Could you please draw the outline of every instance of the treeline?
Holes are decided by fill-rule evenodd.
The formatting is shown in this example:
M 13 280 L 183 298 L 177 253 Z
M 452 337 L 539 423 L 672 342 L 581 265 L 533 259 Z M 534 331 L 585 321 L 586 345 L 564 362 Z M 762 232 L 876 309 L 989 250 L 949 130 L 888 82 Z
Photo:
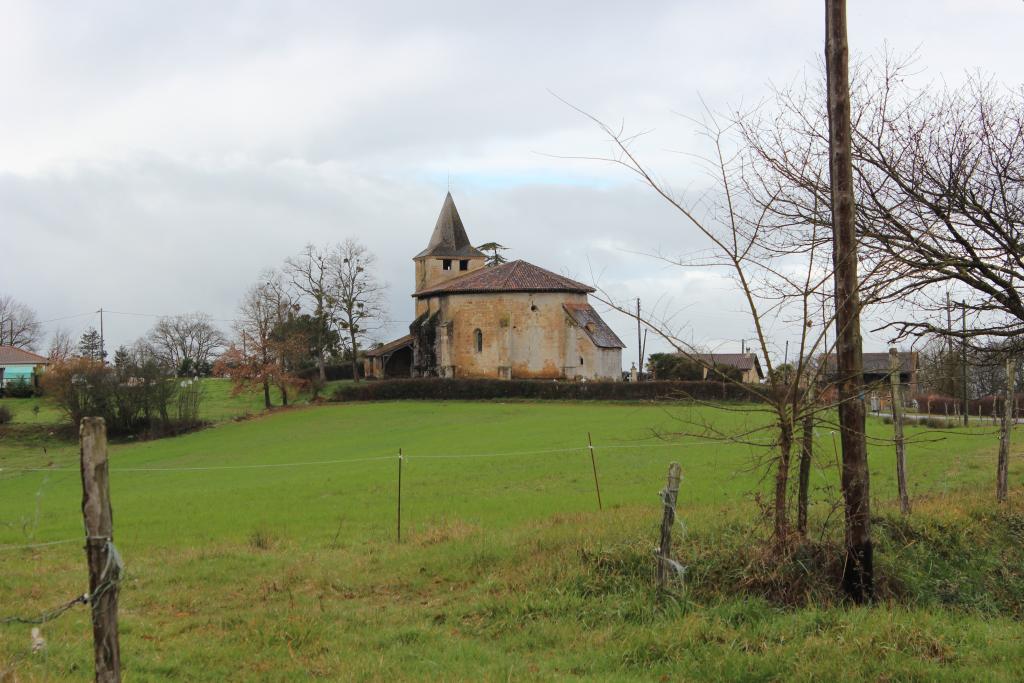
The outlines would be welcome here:
M 236 392 L 255 389 L 263 393 L 265 407 L 272 407 L 270 387 L 278 388 L 284 405 L 295 392 L 309 387 L 316 397 L 330 378 L 360 379 L 360 351 L 369 341 L 369 336 L 383 323 L 385 286 L 374 275 L 375 256 L 356 240 L 348 239 L 341 243 L 325 246 L 308 245 L 296 256 L 286 259 L 281 267 L 264 271 L 257 282 L 248 289 L 240 302 L 230 342 L 214 367 L 215 373 L 231 378 Z

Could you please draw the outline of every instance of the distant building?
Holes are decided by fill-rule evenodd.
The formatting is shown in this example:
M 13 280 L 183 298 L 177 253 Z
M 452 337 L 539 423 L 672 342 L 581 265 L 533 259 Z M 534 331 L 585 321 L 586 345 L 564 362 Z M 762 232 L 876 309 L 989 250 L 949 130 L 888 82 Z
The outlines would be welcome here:
M 40 374 L 49 363 L 48 359 L 35 353 L 11 346 L 0 346 L 0 389 L 12 382 L 17 383 L 24 382 L 38 387 L 38 379 Z
M 433 376 L 467 378 L 620 380 L 622 342 L 587 301 L 594 288 L 521 260 L 488 267 L 485 255 L 471 245 L 450 193 L 446 197 L 427 248 L 415 256 L 415 319 L 408 334 L 365 353 L 366 376 L 378 378 Z
M 864 383 L 867 389 L 866 399 L 873 410 L 883 410 L 890 405 L 890 356 L 888 352 L 863 352 Z M 910 402 L 919 392 L 918 371 L 918 352 L 898 352 L 899 368 L 899 382 L 902 386 L 902 392 L 905 402 Z M 824 395 L 825 400 L 835 400 L 837 393 L 836 385 L 839 380 L 835 354 L 829 354 L 826 359 L 826 367 L 825 376 L 829 386 Z
M 704 367 L 704 379 L 718 379 L 710 367 L 734 368 L 740 372 L 740 380 L 745 383 L 759 383 L 765 378 L 757 355 L 753 353 L 710 353 L 708 354 L 696 354 L 692 357 L 699 361 Z

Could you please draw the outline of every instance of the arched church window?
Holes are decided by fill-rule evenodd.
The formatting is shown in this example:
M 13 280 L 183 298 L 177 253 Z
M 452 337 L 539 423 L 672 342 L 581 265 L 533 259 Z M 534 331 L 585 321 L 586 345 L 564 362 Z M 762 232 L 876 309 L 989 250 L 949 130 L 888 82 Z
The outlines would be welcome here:
M 481 329 L 476 329 L 474 333 L 474 340 L 476 351 L 478 353 L 482 352 L 483 346 L 483 335 Z

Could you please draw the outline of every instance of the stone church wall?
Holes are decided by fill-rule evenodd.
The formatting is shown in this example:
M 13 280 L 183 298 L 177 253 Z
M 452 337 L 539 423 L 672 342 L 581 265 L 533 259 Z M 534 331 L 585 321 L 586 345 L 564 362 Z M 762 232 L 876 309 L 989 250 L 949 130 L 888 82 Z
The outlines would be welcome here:
M 619 361 L 620 353 L 616 350 L 609 354 L 591 344 L 584 333 L 571 325 L 562 307 L 563 303 L 586 303 L 586 294 L 517 292 L 469 294 L 430 298 L 424 307 L 432 311 L 440 310 L 439 320 L 443 329 L 438 335 L 438 358 L 442 376 L 474 378 L 509 378 L 554 379 L 577 376 L 619 378 L 621 371 L 617 364 L 612 370 L 611 364 Z M 482 334 L 481 347 L 477 347 L 477 329 Z M 583 370 L 578 369 L 580 356 L 584 359 Z

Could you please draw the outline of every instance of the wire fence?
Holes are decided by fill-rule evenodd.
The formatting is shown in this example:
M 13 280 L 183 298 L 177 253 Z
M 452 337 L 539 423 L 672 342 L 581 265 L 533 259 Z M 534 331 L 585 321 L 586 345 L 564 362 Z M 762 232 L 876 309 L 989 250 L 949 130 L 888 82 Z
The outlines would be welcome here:
M 714 437 L 677 440 L 653 440 L 634 442 L 509 451 L 462 453 L 411 453 L 407 450 L 394 454 L 291 462 L 168 466 L 116 466 L 111 462 L 110 471 L 113 476 L 119 473 L 178 473 L 245 470 L 271 470 L 293 468 L 314 468 L 368 463 L 404 461 L 407 465 L 416 461 L 475 459 L 506 459 L 573 454 L 581 455 L 594 450 L 601 452 L 666 449 L 676 449 L 693 446 L 743 446 L 749 448 L 768 447 L 772 444 L 741 443 Z M 110 554 L 116 565 L 104 568 L 105 579 L 93 594 L 83 593 L 36 614 L 0 616 L 0 625 L 9 624 L 41 625 L 58 618 L 80 604 L 87 604 L 99 598 L 104 592 L 115 588 L 123 575 L 123 566 L 116 550 L 111 543 Z M 997 454 L 982 452 L 959 452 L 951 454 L 940 439 L 914 444 L 908 451 L 908 457 L 951 455 L 955 458 L 972 457 L 994 460 Z M 77 537 L 0 546 L 0 555 L 20 552 L 36 552 L 76 543 L 83 544 L 87 541 L 81 536 Z M 56 472 L 80 472 L 79 467 L 62 466 L 58 467 L 14 467 L 0 468 L 0 484 L 12 480 L 1 476 L 13 473 Z M 832 432 L 821 430 L 816 434 L 819 439 Z M 678 573 L 686 570 L 672 563 L 671 567 Z M 942 490 L 948 489 L 948 476 L 941 486 Z M 184 457 L 200 457 L 193 453 Z M 597 473 L 595 469 L 595 487 L 597 484 Z M 401 518 L 401 508 L 399 503 L 399 521 Z M 36 516 L 38 518 L 38 491 Z

